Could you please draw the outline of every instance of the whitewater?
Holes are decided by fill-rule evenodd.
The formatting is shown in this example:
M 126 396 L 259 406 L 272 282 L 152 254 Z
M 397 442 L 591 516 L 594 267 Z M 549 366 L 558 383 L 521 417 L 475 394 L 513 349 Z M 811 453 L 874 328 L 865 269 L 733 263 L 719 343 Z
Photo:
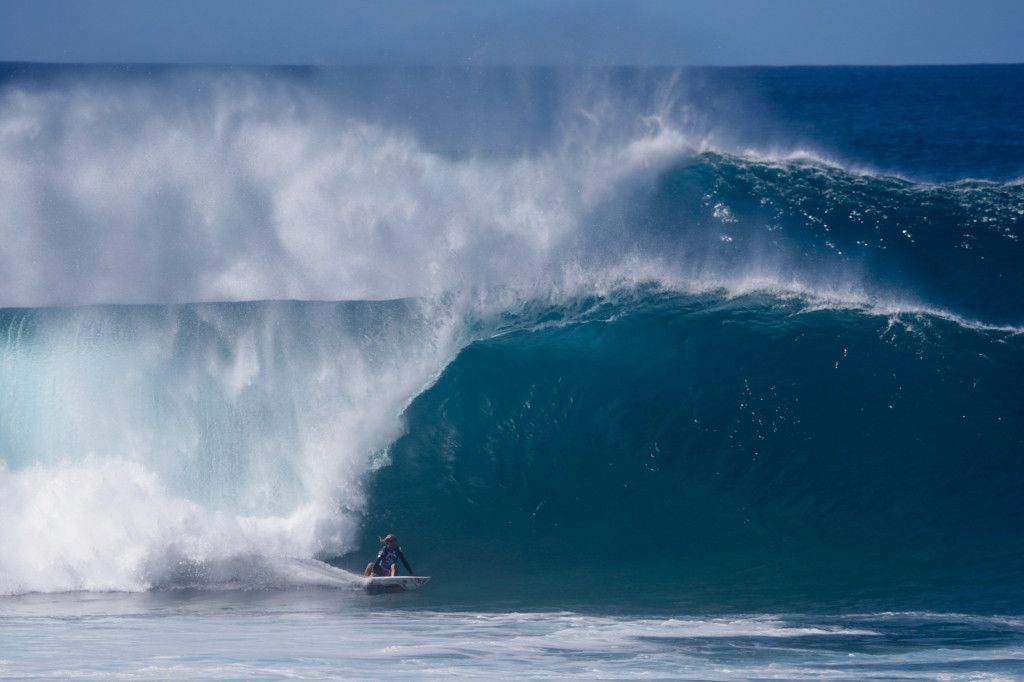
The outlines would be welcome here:
M 234 69 L 6 66 L 0 72 L 0 531 L 0 677 L 366 677 L 387 659 L 405 676 L 678 678 L 1014 677 L 1024 656 L 1021 425 L 1024 157 L 1013 103 L 967 112 L 953 104 L 995 85 L 1019 100 L 1020 67 L 866 70 Z M 416 570 L 435 577 L 422 594 L 368 598 L 354 579 L 385 532 L 398 532 Z M 134 642 L 127 658 L 78 647 L 76 637 L 100 646 L 106 631 Z M 71 648 L 63 660 L 47 660 L 37 633 Z

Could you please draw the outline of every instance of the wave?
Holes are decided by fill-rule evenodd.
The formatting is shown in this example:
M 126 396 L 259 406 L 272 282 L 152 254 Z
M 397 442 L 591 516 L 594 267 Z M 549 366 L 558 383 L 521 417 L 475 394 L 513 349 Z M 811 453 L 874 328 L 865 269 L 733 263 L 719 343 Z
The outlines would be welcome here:
M 135 590 L 182 587 L 346 586 L 347 575 L 308 562 L 315 556 L 356 571 L 381 531 L 399 532 L 419 571 L 455 579 L 471 591 L 527 581 L 542 595 L 550 584 L 536 578 L 561 561 L 566 545 L 581 569 L 578 589 L 612 577 L 632 599 L 744 587 L 744 595 L 785 595 L 778 582 L 800 591 L 839 589 L 854 595 L 916 580 L 915 596 L 981 578 L 1000 596 L 1014 589 L 1023 473 L 1013 456 L 1022 440 L 1015 382 L 1023 357 L 1017 332 L 973 327 L 919 313 L 884 316 L 789 296 L 682 294 L 651 286 L 602 296 L 512 302 L 500 296 L 467 312 L 465 302 L 259 303 L 175 306 L 126 306 L 2 311 L 6 341 L 0 349 L 0 483 L 6 552 L 0 564 L 0 591 Z M 461 575 L 475 556 L 487 564 L 487 588 Z M 631 578 L 639 558 L 649 576 L 638 587 Z
M 377 72 L 158 70 L 145 73 L 65 72 L 0 79 L 0 305 L 0 528 L 0 592 L 327 584 L 341 575 L 309 562 L 316 556 L 350 568 L 385 527 L 411 539 L 415 563 L 443 578 L 469 572 L 464 563 L 482 556 L 503 584 L 558 591 L 548 576 L 568 541 L 583 569 L 626 592 L 678 596 L 687 590 L 772 595 L 906 592 L 967 594 L 971 583 L 1018 595 L 1020 504 L 1020 403 L 1024 187 L 1013 181 L 918 181 L 872 171 L 800 142 L 761 147 L 722 131 L 688 79 L 671 72 L 612 72 L 594 80 L 545 72 L 489 74 L 477 99 L 447 98 L 446 73 L 417 72 L 381 82 Z M 424 103 L 422 116 L 388 103 L 377 89 Z M 639 556 L 647 581 L 630 581 Z

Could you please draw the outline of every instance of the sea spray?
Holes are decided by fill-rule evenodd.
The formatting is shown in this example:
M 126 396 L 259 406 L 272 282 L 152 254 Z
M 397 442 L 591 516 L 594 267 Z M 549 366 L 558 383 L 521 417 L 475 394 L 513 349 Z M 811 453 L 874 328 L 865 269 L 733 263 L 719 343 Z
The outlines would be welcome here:
M 90 589 L 145 589 L 169 571 L 167 564 L 214 564 L 240 555 L 306 557 L 354 548 L 354 514 L 365 506 L 360 483 L 375 459 L 400 432 L 399 417 L 406 403 L 431 382 L 457 348 L 459 327 L 442 305 L 399 301 L 374 303 L 275 303 L 184 306 L 118 306 L 63 309 L 10 309 L 0 314 L 7 341 L 0 346 L 0 448 L 6 464 L 3 471 L 4 529 L 3 590 L 7 592 Z

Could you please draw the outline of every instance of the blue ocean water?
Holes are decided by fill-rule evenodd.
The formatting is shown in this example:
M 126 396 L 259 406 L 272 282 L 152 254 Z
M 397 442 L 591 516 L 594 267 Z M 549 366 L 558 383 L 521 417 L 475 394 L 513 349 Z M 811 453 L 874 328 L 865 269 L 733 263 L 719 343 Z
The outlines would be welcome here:
M 0 78 L 0 459 L 0 677 L 233 678 L 405 677 L 667 679 L 1010 679 L 1024 675 L 1024 462 L 1024 307 L 1024 66 L 736 69 L 182 68 L 5 65 Z M 356 578 L 385 532 L 397 532 L 414 568 L 433 580 L 416 594 L 367 596 Z

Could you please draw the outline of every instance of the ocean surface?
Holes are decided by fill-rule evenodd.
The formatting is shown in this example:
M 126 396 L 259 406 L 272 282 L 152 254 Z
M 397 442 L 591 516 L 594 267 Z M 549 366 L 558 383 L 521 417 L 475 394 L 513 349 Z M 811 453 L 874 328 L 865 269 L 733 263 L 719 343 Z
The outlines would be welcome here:
M 260 69 L 3 64 L 0 76 L 0 678 L 197 679 L 468 679 L 1024 679 L 1024 66 L 630 69 L 344 67 Z M 357 577 L 385 533 L 396 532 L 413 568 L 432 582 L 412 594 L 367 595 Z

